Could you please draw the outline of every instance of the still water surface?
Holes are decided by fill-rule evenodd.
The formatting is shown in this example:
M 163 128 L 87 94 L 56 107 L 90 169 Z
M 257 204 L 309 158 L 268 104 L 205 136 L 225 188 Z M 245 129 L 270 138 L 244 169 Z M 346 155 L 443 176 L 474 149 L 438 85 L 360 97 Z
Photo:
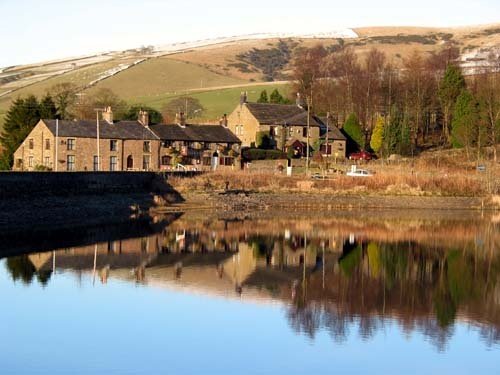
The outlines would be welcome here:
M 0 374 L 32 373 L 49 374 L 85 373 L 148 374 L 232 374 L 431 373 L 500 373 L 500 218 L 447 212 L 432 217 L 427 213 L 308 213 L 279 212 L 254 215 L 223 216 L 205 212 L 183 214 L 104 228 L 86 228 L 68 233 L 42 234 L 6 239 L 0 246 L 4 254 L 13 255 L 0 260 L 0 283 L 2 335 L 0 342 Z

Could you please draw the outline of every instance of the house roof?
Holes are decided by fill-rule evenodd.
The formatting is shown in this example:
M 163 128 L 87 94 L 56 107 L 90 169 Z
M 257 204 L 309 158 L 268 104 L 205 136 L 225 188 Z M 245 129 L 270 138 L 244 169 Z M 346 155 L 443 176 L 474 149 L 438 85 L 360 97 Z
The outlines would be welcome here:
M 295 105 L 289 105 L 265 103 L 245 103 L 246 106 L 252 114 L 259 122 L 260 124 L 271 125 L 282 125 L 285 123 L 288 125 L 303 126 L 307 126 L 307 111 Z M 311 116 L 310 122 L 310 126 L 316 127 L 320 127 L 321 125 L 314 116 Z
M 187 124 L 183 127 L 177 124 L 158 124 L 150 126 L 155 134 L 157 134 L 160 139 L 166 141 L 189 141 L 198 142 L 221 143 L 241 143 L 238 137 L 232 133 L 229 129 L 219 125 L 203 125 Z
M 149 128 L 144 126 L 137 121 L 121 121 L 114 123 L 109 123 L 103 120 L 99 122 L 99 137 L 105 139 L 145 140 L 157 140 L 158 138 Z M 59 120 L 58 132 L 58 136 L 66 137 L 85 138 L 97 138 L 97 130 L 96 121 L 92 120 L 79 120 L 75 121 Z M 56 133 L 56 120 L 45 120 L 44 118 L 43 122 L 55 136 Z

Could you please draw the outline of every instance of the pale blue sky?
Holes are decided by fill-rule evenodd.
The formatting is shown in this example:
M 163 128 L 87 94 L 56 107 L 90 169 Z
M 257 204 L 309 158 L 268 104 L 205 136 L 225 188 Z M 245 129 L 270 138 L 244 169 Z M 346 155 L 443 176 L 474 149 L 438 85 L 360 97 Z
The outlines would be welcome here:
M 500 0 L 465 1 L 461 0 L 423 0 L 407 2 L 399 0 L 359 0 L 343 1 L 321 0 L 290 0 L 284 1 L 254 0 L 250 1 L 234 0 L 183 0 L 175 1 L 145 0 L 141 1 L 125 0 L 87 0 L 83 1 L 33 0 L 0 0 L 0 37 L 1 42 L 0 67 L 109 50 L 124 49 L 143 45 L 158 44 L 260 32 L 284 32 L 297 31 L 306 33 L 332 30 L 347 27 L 386 25 L 451 26 L 495 23 L 500 22 Z

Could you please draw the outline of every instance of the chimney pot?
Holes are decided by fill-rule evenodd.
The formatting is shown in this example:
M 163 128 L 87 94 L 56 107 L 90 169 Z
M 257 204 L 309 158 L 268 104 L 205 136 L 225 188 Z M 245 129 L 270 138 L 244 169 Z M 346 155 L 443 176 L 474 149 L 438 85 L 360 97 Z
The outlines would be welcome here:
M 144 126 L 149 126 L 149 114 L 147 111 L 143 111 L 142 108 L 139 112 L 138 118 L 138 122 L 142 124 Z
M 113 123 L 113 114 L 112 110 L 110 106 L 107 106 L 102 113 L 102 119 L 111 124 Z

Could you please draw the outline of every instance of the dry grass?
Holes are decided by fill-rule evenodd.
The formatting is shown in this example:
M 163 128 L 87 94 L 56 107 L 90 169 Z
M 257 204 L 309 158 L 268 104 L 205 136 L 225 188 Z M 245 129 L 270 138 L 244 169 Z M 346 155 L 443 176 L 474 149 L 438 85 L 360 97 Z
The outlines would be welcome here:
M 411 175 L 388 171 L 366 178 L 359 178 L 337 175 L 328 180 L 312 180 L 303 176 L 288 177 L 282 174 L 264 173 L 230 172 L 220 172 L 204 174 L 190 179 L 175 178 L 169 181 L 181 193 L 200 191 L 210 192 L 224 190 L 227 181 L 230 189 L 239 189 L 273 193 L 280 192 L 324 192 L 351 195 L 358 194 L 400 195 L 411 196 L 483 196 L 488 194 L 487 185 L 479 178 L 455 174 L 438 175 L 418 173 Z

